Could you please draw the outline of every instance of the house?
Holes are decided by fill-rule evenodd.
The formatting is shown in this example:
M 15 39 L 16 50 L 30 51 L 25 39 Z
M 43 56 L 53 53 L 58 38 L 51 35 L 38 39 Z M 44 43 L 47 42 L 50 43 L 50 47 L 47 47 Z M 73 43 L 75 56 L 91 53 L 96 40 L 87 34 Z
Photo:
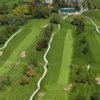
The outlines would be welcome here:
M 38 6 L 42 5 L 46 7 L 50 6 L 50 3 L 37 3 L 37 7 L 40 7 Z

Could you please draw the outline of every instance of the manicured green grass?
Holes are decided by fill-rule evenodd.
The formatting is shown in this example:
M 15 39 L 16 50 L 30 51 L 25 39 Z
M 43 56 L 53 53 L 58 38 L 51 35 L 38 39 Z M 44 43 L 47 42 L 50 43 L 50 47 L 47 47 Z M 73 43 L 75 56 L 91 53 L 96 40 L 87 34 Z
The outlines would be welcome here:
M 61 26 L 61 27 L 60 31 L 54 35 L 54 36 L 53 40 L 51 44 L 51 48 L 47 56 L 48 61 L 49 61 L 47 74 L 46 75 L 41 84 L 41 88 L 39 92 L 46 92 L 46 95 L 41 99 L 44 100 L 54 100 L 56 96 L 56 98 L 58 100 L 66 100 L 68 97 L 67 93 L 64 91 L 62 91 L 62 89 L 68 86 L 69 82 L 70 68 L 72 59 L 73 45 L 73 34 L 72 36 L 73 31 L 70 29 L 66 29 L 66 27 L 65 26 L 68 26 L 66 25 L 64 26 Z M 34 99 L 34 100 L 38 100 L 38 92 L 37 94 Z M 50 96 L 54 96 L 54 97 L 50 97 Z M 65 21 L 64 23 L 66 23 Z M 63 22 L 62 23 L 63 25 Z M 48 98 L 49 97 L 51 98 Z
M 44 63 L 43 56 L 46 49 L 45 49 L 41 51 L 37 51 L 36 48 L 37 42 L 38 42 L 40 38 L 44 36 L 44 28 L 42 28 L 40 27 L 49 23 L 49 20 L 47 19 L 34 19 L 34 22 L 30 25 L 25 28 L 10 41 L 8 45 L 3 51 L 4 52 L 3 56 L 0 57 L 0 77 L 4 76 L 8 76 L 8 74 L 11 78 L 11 86 L 7 86 L 5 91 L 0 91 L 0 100 L 19 100 L 29 100 L 30 97 L 33 92 L 37 87 L 37 82 L 43 73 L 44 69 L 43 67 Z M 38 67 L 36 69 L 36 76 L 32 78 L 29 78 L 29 84 L 23 86 L 19 84 L 21 79 L 23 76 L 23 68 L 24 66 L 31 57 L 33 57 L 34 55 L 37 59 L 38 63 Z M 25 54 L 27 54 L 25 58 L 20 58 L 20 55 L 22 51 L 26 51 L 27 53 Z M 20 59 L 21 61 L 18 66 L 16 64 Z M 56 25 L 54 25 L 54 29 L 57 30 Z M 28 98 L 26 95 L 26 91 L 28 91 Z M 15 50 L 15 51 L 12 50 L 16 49 Z
M 93 10 L 95 11 L 91 11 L 85 12 L 82 14 L 85 16 L 89 16 L 93 21 L 96 25 L 100 26 L 100 18 L 99 13 L 100 15 L 100 10 Z
M 19 0 L 0 0 L 0 6 L 4 5 L 2 4 L 5 3 L 5 4 L 8 8 L 9 11 L 13 10 L 13 6 L 16 2 L 18 7 L 19 5 L 19 7 L 25 5 L 27 3 L 23 1 L 25 0 L 20 0 L 20 2 L 19 4 Z

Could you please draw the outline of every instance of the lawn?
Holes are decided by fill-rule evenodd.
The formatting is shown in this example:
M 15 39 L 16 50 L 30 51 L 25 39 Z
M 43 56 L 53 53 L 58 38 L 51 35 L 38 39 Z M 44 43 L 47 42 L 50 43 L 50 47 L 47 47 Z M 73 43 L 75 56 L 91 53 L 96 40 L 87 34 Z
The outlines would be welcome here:
M 100 10 L 93 10 L 95 11 L 91 11 L 85 12 L 82 14 L 85 16 L 89 16 L 93 21 L 96 25 L 100 26 L 100 18 L 99 13 L 100 15 Z
M 58 100 L 66 100 L 68 97 L 67 93 L 64 90 L 63 92 L 63 88 L 67 87 L 69 84 L 70 67 L 71 66 L 73 51 L 73 34 L 72 36 L 73 30 L 69 29 L 66 29 L 65 26 L 61 26 L 61 28 L 59 32 L 55 34 L 53 40 L 51 44 L 51 48 L 47 56 L 48 62 L 49 60 L 48 66 L 48 70 L 46 75 L 41 84 L 41 88 L 39 92 L 46 92 L 46 95 L 41 99 L 44 100 L 55 100 L 55 97 Z M 37 94 L 33 100 L 38 100 L 38 92 Z M 66 23 L 65 21 L 64 23 Z M 53 97 L 50 97 L 51 96 Z
M 19 1 L 19 0 L 0 0 L 0 6 L 4 5 L 2 4 L 5 3 L 5 4 L 8 8 L 9 11 L 13 10 L 13 6 L 16 2 L 17 4 L 17 6 L 22 6 L 26 4 L 27 3 L 23 1 L 25 0 L 20 0 L 20 4 Z
M 44 28 L 41 28 L 42 25 L 45 25 L 49 23 L 49 20 L 47 19 L 34 19 L 34 23 L 30 22 L 31 24 L 25 28 L 19 33 L 10 41 L 8 45 L 3 51 L 4 52 L 3 56 L 0 57 L 0 77 L 4 76 L 8 76 L 8 74 L 11 78 L 11 86 L 7 86 L 5 91 L 0 91 L 0 100 L 19 100 L 29 100 L 30 97 L 34 90 L 37 88 L 36 84 L 39 79 L 43 73 L 44 69 L 43 68 L 44 63 L 43 56 L 46 49 L 45 49 L 41 51 L 40 52 L 36 51 L 36 47 L 37 43 L 38 42 L 40 38 L 44 36 Z M 33 57 L 34 55 L 37 59 L 38 63 L 38 67 L 36 69 L 36 76 L 33 78 L 29 78 L 30 83 L 26 85 L 23 86 L 19 84 L 21 79 L 23 76 L 23 68 L 24 66 L 31 57 Z M 22 51 L 26 51 L 27 56 L 24 58 L 20 58 L 20 55 Z M 54 27 L 54 31 L 57 30 L 57 26 L 55 24 Z M 20 59 L 21 61 L 18 66 L 16 64 Z M 27 91 L 28 95 L 26 97 L 26 93 Z M 15 48 L 15 52 L 14 50 Z
M 92 1 L 92 5 L 95 6 L 97 6 L 97 8 L 100 4 L 100 0 L 90 0 Z

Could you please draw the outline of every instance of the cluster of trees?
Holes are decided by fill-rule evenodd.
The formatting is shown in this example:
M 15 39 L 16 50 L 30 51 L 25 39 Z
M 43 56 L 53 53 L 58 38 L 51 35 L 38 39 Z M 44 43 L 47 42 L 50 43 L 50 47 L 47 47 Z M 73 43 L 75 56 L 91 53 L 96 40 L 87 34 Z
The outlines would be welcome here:
M 48 38 L 52 37 L 51 36 L 52 30 L 53 32 L 53 27 L 52 22 L 50 26 L 48 25 L 45 29 L 44 34 L 45 32 L 45 37 L 40 39 L 40 40 L 37 44 L 36 50 L 37 49 L 39 51 L 40 51 L 44 48 L 47 48 L 48 46 Z
M 48 40 L 46 39 L 44 39 L 43 42 L 38 42 L 37 45 L 36 50 L 40 51 L 44 48 L 47 48 L 48 46 Z
M 5 43 L 6 39 L 11 36 L 12 33 L 18 30 L 18 26 L 15 24 L 13 25 L 7 25 L 5 28 L 5 30 L 1 30 L 0 33 L 0 44 L 1 44 Z
M 97 92 L 93 93 L 91 97 L 90 96 L 91 100 L 100 100 L 100 92 Z M 81 93 L 77 95 L 75 100 L 86 100 L 86 98 L 83 93 Z
M 82 67 L 79 67 L 76 73 L 77 75 L 77 77 L 76 82 L 79 83 L 87 84 L 91 85 L 92 84 L 92 80 L 90 78 L 88 74 L 84 75 L 84 71 Z
M 48 18 L 50 16 L 51 10 L 52 9 L 48 8 L 38 7 L 40 8 L 35 8 L 34 10 L 33 17 L 36 18 Z
M 71 23 L 77 26 L 77 33 L 80 34 L 85 30 L 85 20 L 84 16 L 80 15 L 75 15 L 73 19 L 74 21 Z
M 54 23 L 59 24 L 61 22 L 61 18 L 60 15 L 54 13 L 53 15 L 52 13 L 52 16 L 50 20 L 50 23 Z
M 8 8 L 7 5 L 6 7 L 4 3 L 3 6 L 0 7 L 0 15 L 8 14 Z
M 7 85 L 11 85 L 11 81 L 10 76 L 7 76 L 7 79 L 2 80 L 0 83 L 0 91 L 4 91 L 6 89 L 5 86 Z

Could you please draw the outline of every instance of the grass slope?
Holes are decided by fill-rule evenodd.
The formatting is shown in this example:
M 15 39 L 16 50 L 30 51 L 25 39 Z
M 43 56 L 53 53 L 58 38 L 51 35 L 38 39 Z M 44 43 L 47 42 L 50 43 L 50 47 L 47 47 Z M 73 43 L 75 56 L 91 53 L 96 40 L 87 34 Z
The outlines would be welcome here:
M 45 50 L 41 51 L 40 52 L 36 51 L 36 47 L 37 43 L 42 36 L 44 36 L 44 29 L 41 28 L 41 26 L 49 23 L 49 20 L 47 19 L 41 19 L 34 21 L 34 22 L 26 28 L 22 30 L 19 34 L 15 36 L 4 50 L 3 49 L 4 54 L 1 58 L 0 56 L 0 77 L 9 75 L 11 78 L 12 83 L 10 87 L 7 86 L 5 91 L 0 91 L 0 100 L 19 100 L 25 100 L 29 99 L 29 98 L 33 92 L 36 88 L 37 87 L 36 84 L 39 79 L 43 73 L 44 70 L 43 67 L 44 62 L 43 57 Z M 21 79 L 23 76 L 23 68 L 27 61 L 34 56 L 37 58 L 38 63 L 43 63 L 38 65 L 38 68 L 36 68 L 36 76 L 33 78 L 29 78 L 30 83 L 27 85 L 21 86 L 19 83 Z M 23 50 L 28 52 L 26 57 L 21 59 L 20 56 L 20 55 Z M 21 61 L 18 66 L 16 64 L 20 59 Z M 26 92 L 28 91 L 28 96 L 26 96 Z M 15 52 L 13 51 L 15 48 Z M 56 28 L 56 27 L 57 26 L 53 27 Z
M 72 30 L 68 30 L 63 26 L 61 26 L 61 28 L 59 32 L 55 34 L 53 40 L 51 44 L 51 48 L 47 56 L 47 58 L 49 62 L 48 67 L 48 71 L 44 79 L 41 84 L 41 90 L 39 92 L 46 92 L 46 95 L 41 99 L 44 100 L 55 100 L 55 97 L 58 100 L 66 100 L 68 98 L 67 93 L 62 90 L 64 88 L 69 84 L 69 77 L 71 62 L 72 59 L 71 59 L 73 52 L 72 54 L 73 50 L 73 39 Z M 38 100 L 38 93 L 37 94 L 34 99 L 34 100 Z M 49 98 L 50 96 L 54 96 L 54 99 L 53 97 Z
M 100 26 L 100 18 L 99 13 L 100 15 L 100 10 L 93 10 L 95 11 L 91 11 L 85 12 L 82 14 L 85 16 L 89 16 L 93 21 L 96 25 Z

